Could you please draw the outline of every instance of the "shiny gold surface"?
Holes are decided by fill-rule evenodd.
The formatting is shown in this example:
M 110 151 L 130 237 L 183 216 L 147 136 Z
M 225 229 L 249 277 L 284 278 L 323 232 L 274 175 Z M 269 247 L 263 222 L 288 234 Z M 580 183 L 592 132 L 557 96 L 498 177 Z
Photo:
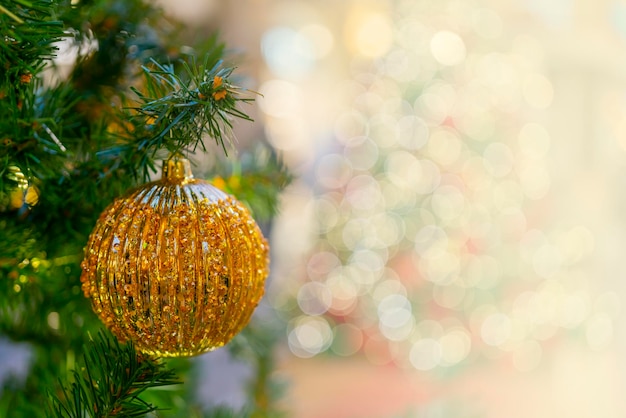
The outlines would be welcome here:
M 132 340 L 140 352 L 164 357 L 192 356 L 223 346 L 245 327 L 264 292 L 264 282 L 269 272 L 268 245 L 259 228 L 246 208 L 239 202 L 208 183 L 193 178 L 187 160 L 164 162 L 163 179 L 150 183 L 115 201 L 102 213 L 86 247 L 81 279 L 86 297 L 90 298 L 95 312 L 120 340 Z

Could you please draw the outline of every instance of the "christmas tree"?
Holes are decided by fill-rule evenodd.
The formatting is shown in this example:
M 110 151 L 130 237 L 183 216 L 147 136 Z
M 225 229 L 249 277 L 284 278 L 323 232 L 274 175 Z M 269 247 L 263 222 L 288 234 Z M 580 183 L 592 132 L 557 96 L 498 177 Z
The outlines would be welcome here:
M 275 334 L 265 321 L 253 320 L 229 345 L 232 354 L 248 359 L 256 371 L 250 386 L 249 406 L 245 411 L 207 410 L 193 398 L 194 372 L 188 359 L 167 360 L 139 352 L 132 338 L 119 342 L 92 310 L 87 280 L 83 278 L 85 247 L 102 211 L 129 190 L 159 177 L 160 161 L 171 155 L 184 155 L 194 163 L 193 173 L 242 201 L 265 230 L 276 210 L 278 194 L 290 178 L 271 148 L 261 140 L 236 150 L 233 144 L 235 121 L 251 119 L 245 109 L 256 93 L 240 86 L 247 82 L 237 77 L 226 47 L 214 36 L 193 43 L 183 39 L 182 28 L 155 8 L 138 0 L 101 1 L 1 0 L 0 25 L 3 35 L 0 45 L 0 238 L 0 334 L 26 346 L 32 357 L 25 381 L 15 378 L 5 382 L 0 395 L 0 416 L 14 417 L 195 416 L 276 416 L 272 400 L 275 392 L 269 379 Z

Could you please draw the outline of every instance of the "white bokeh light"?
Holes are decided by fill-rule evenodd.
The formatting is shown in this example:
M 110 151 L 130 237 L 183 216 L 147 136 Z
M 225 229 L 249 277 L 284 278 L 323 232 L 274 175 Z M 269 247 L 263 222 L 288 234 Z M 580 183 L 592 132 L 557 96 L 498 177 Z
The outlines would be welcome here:
M 461 37 L 457 34 L 450 31 L 444 30 L 436 33 L 432 38 L 430 42 L 430 49 L 433 56 L 440 64 L 450 66 L 459 64 L 466 58 L 466 46 Z

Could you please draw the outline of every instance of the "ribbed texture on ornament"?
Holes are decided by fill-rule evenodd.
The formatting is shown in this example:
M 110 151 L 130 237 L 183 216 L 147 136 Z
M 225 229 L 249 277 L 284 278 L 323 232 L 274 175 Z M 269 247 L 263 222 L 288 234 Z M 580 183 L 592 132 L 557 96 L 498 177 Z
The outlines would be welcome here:
M 268 245 L 256 223 L 243 205 L 206 182 L 199 180 L 181 181 L 181 185 L 161 181 L 148 184 L 126 197 L 118 199 L 103 212 L 87 244 L 81 279 L 85 295 L 91 299 L 95 312 L 118 338 L 133 341 L 137 349 L 147 354 L 168 357 L 196 355 L 222 346 L 232 339 L 248 322 L 264 291 L 264 282 L 269 272 Z

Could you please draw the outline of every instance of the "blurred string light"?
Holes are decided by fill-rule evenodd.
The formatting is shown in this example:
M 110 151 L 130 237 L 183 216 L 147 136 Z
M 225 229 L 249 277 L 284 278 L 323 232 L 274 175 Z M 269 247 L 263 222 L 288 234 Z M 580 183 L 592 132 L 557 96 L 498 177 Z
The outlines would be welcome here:
M 611 344 L 619 302 L 614 292 L 594 297 L 581 267 L 595 246 L 591 232 L 583 225 L 551 225 L 541 216 L 550 201 L 552 182 L 549 166 L 552 140 L 548 131 L 533 115 L 550 107 L 554 94 L 552 83 L 541 71 L 542 59 L 541 44 L 526 35 L 509 34 L 497 11 L 454 1 L 429 2 L 397 1 L 393 9 L 375 8 L 369 2 L 347 4 L 342 28 L 330 28 L 319 22 L 307 22 L 301 27 L 274 27 L 262 39 L 263 55 L 272 75 L 262 86 L 261 107 L 265 114 L 269 140 L 286 154 L 306 143 L 317 157 L 310 174 L 315 178 L 314 197 L 309 206 L 314 215 L 316 240 L 311 246 L 299 285 L 281 288 L 272 300 L 289 321 L 288 342 L 293 354 L 307 358 L 329 351 L 342 357 L 362 353 L 374 364 L 390 363 L 423 371 L 436 371 L 467 364 L 479 358 L 506 358 L 518 371 L 531 371 L 540 365 L 548 340 L 576 331 L 595 350 Z M 312 105 L 300 79 L 314 74 L 323 58 L 341 44 L 351 55 L 352 74 L 338 87 L 336 100 L 348 98 L 348 103 L 333 121 L 334 144 L 321 150 L 303 127 Z M 319 101 L 318 106 L 327 107 L 330 101 Z

